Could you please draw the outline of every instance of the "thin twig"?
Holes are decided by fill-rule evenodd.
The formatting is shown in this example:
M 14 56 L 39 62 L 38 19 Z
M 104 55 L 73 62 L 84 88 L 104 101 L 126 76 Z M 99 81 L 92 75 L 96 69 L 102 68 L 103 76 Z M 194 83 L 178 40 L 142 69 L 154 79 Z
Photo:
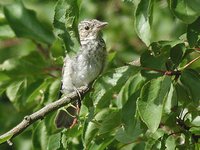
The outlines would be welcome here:
M 40 119 L 42 119 L 47 115 L 52 112 L 59 109 L 60 108 L 74 101 L 79 98 L 79 96 L 76 91 L 75 91 L 65 96 L 49 104 L 37 111 L 30 115 L 24 117 L 24 119 L 17 125 L 12 129 L 4 134 L 0 136 L 0 140 L 10 136 L 12 137 L 7 140 L 8 143 L 11 143 L 11 139 L 23 132 L 25 129 L 35 122 Z M 83 95 L 90 90 L 89 89 L 88 87 L 82 87 L 79 89 L 79 93 L 82 95 Z
M 148 71 L 152 71 L 163 74 L 163 75 L 170 76 L 178 76 L 176 77 L 180 76 L 181 72 L 182 71 L 177 70 L 177 71 L 170 70 L 172 71 L 165 70 L 161 70 L 153 68 L 143 67 L 142 68 L 142 69 Z M 138 60 L 133 61 L 127 64 L 130 65 L 140 67 L 141 67 L 140 60 L 141 59 L 136 59 Z
M 192 60 L 180 69 L 180 70 L 184 70 L 185 69 L 193 63 L 199 59 L 200 59 L 200 56 L 196 57 L 196 58 Z

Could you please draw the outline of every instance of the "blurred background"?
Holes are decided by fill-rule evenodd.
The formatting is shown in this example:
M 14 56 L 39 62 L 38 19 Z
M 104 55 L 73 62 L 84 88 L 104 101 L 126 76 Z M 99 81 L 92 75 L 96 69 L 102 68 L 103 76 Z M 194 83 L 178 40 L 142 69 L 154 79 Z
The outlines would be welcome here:
M 8 68 L 9 77 L 0 71 L 0 134 L 5 132 L 20 122 L 26 114 L 29 114 L 43 105 L 43 102 L 50 102 L 57 96 L 56 91 L 50 100 L 46 101 L 45 98 L 52 94 L 50 89 L 52 88 L 59 90 L 59 87 L 61 72 L 58 68 L 62 68 L 62 59 L 60 59 L 65 53 L 61 44 L 57 41 L 53 42 L 50 46 L 40 43 L 39 44 L 32 40 L 27 38 L 17 38 L 14 33 L 7 23 L 3 11 L 3 6 L 14 3 L 14 0 L 0 0 L 0 65 L 1 69 L 4 67 Z M 124 65 L 133 60 L 137 60 L 140 56 L 147 48 L 145 44 L 139 39 L 134 30 L 134 18 L 135 4 L 139 2 L 137 0 L 133 2 L 126 0 L 85 0 L 81 2 L 80 16 L 80 20 L 87 18 L 95 18 L 103 21 L 107 21 L 109 25 L 104 32 L 104 39 L 106 40 L 107 48 L 109 53 L 108 60 L 108 65 L 107 69 L 115 68 Z M 152 36 L 151 41 L 170 40 L 178 39 L 186 30 L 186 24 L 176 19 L 170 11 L 166 0 L 157 0 L 157 5 L 155 7 L 153 12 L 156 17 L 153 20 L 153 24 L 151 32 Z M 54 16 L 54 10 L 57 0 L 22 0 L 26 8 L 30 9 L 35 11 L 37 17 L 42 23 L 44 27 L 51 31 L 54 29 L 52 25 Z M 0 146 L 1 150 L 17 149 L 18 150 L 27 150 L 31 149 L 31 136 L 30 127 L 28 130 L 14 139 L 13 142 L 15 143 L 13 147 L 9 147 L 6 143 L 1 145 Z M 30 101 L 25 103 L 25 98 L 21 97 L 17 97 L 17 92 L 23 92 L 22 86 L 28 88 L 31 84 L 32 89 L 26 89 L 26 93 L 30 93 L 35 89 L 39 88 L 36 92 L 29 95 Z M 26 64 L 29 60 L 34 64 L 29 65 L 29 70 L 31 75 L 26 75 L 28 74 L 27 70 L 17 64 L 19 58 L 21 63 L 21 57 Z M 43 49 L 47 50 L 52 55 L 49 59 L 34 53 L 41 52 Z M 43 73 L 34 75 L 34 67 L 39 67 L 47 68 Z M 10 87 L 9 88 L 9 83 L 14 80 L 20 81 Z M 34 57 L 41 57 L 41 63 L 34 59 Z M 27 80 L 21 80 L 25 78 L 18 75 L 24 73 Z M 35 76 L 37 77 L 37 81 L 31 76 Z M 33 102 L 32 99 L 35 99 L 39 101 Z M 44 87 L 45 90 L 40 90 Z M 16 72 L 20 70 L 19 74 Z

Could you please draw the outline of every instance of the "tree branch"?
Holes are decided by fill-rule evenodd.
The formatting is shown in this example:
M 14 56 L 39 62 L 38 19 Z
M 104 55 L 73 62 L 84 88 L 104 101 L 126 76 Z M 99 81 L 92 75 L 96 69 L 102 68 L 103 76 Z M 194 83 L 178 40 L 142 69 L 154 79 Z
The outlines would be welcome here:
M 199 56 L 195 58 L 188 63 L 179 70 L 184 70 L 185 69 L 189 66 L 196 61 L 200 59 L 200 56 Z
M 47 115 L 52 112 L 59 109 L 60 108 L 74 101 L 79 98 L 79 96 L 77 92 L 75 92 L 77 91 L 73 92 L 51 103 L 46 105 L 46 106 L 35 112 L 34 113 L 24 117 L 24 118 L 19 124 L 9 131 L 4 134 L 0 136 L 0 141 L 5 138 L 8 137 L 5 142 L 11 143 L 9 145 L 13 144 L 11 142 L 10 140 L 21 133 L 28 127 L 35 122 L 40 119 L 42 119 Z M 78 89 L 80 94 L 82 95 L 87 94 L 85 93 L 89 91 L 89 88 L 87 87 L 80 87 L 82 88 Z

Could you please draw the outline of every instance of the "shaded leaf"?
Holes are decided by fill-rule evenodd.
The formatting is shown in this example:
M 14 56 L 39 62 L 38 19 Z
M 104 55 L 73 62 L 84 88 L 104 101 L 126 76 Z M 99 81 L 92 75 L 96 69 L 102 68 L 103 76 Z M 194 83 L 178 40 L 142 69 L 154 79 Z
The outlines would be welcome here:
M 200 23 L 200 16 L 196 21 L 191 24 L 188 25 L 187 32 L 187 39 L 190 46 L 191 47 L 199 46 L 198 45 L 198 41 L 200 40 L 200 27 L 199 29 Z
M 181 77 L 180 79 L 183 84 L 185 87 L 188 93 L 188 95 L 190 95 L 192 100 L 195 101 L 199 101 L 200 99 L 200 91 L 199 93 L 200 85 L 200 76 L 196 71 L 192 70 L 184 70 L 182 73 Z
M 163 70 L 167 68 L 166 67 L 165 65 L 169 57 L 169 47 L 164 50 L 163 51 L 163 52 L 158 55 L 154 56 L 156 55 L 153 55 L 151 51 L 146 51 L 142 54 L 141 58 L 140 62 L 141 60 L 141 65 L 144 67 L 150 68 Z
M 42 75 L 40 74 L 44 74 L 44 67 L 47 67 L 48 65 L 48 61 L 45 61 L 42 57 L 38 52 L 31 52 L 29 55 L 21 57 L 20 59 L 15 58 L 7 59 L 4 63 L 0 65 L 0 70 L 7 75 L 13 79 L 17 79 L 20 78 L 24 79 L 24 77 L 31 76 L 35 76 L 33 77 L 40 76 Z
M 18 37 L 24 37 L 32 39 L 36 41 L 44 42 L 45 43 L 50 44 L 54 41 L 54 37 L 53 33 L 43 26 L 36 17 L 35 12 L 24 7 L 25 6 L 21 3 L 23 2 L 17 2 L 9 5 L 4 6 L 4 13 L 7 20 L 9 24 L 15 33 Z
M 41 102 L 43 101 L 44 93 L 44 92 L 49 84 L 49 81 L 47 80 L 43 81 L 45 80 L 39 79 L 41 80 L 37 80 L 29 85 L 28 86 L 26 89 L 25 98 L 23 99 L 26 99 L 26 103 L 30 103 L 35 101 L 38 100 Z
M 100 111 L 95 117 L 95 121 L 91 122 L 90 121 L 87 125 L 86 123 L 87 126 L 85 126 L 85 131 L 84 129 L 83 135 L 84 143 L 85 147 L 89 147 L 87 146 L 90 145 L 91 142 L 94 138 L 98 132 L 100 125 L 98 122 L 98 121 L 102 121 L 110 112 L 110 110 L 108 109 L 104 109 Z
M 173 67 L 174 69 L 178 67 L 178 66 L 181 62 L 185 53 L 186 49 L 184 44 L 182 43 L 180 44 L 178 44 L 171 48 L 170 53 L 170 57 L 174 65 Z
M 188 94 L 186 89 L 183 87 L 185 86 L 179 83 L 177 83 L 176 85 L 175 83 L 175 88 L 177 95 L 177 99 L 180 103 L 181 102 L 188 104 L 189 103 L 191 99 Z
M 90 141 L 95 141 L 95 138 L 97 134 L 99 135 L 103 135 L 104 137 L 105 133 L 107 133 L 109 134 L 111 130 L 113 131 L 118 125 L 119 127 L 120 119 L 121 119 L 119 115 L 120 112 L 118 112 L 111 110 L 107 109 L 103 109 L 95 115 L 94 119 L 85 126 L 86 129 L 84 130 L 83 135 L 84 143 L 85 147 L 89 147 L 92 146 L 92 142 Z M 109 142 L 111 140 L 108 140 L 108 144 Z M 104 144 L 100 146 L 103 146 L 104 148 Z
M 89 147 L 86 147 L 90 150 L 105 150 L 114 139 L 113 137 L 105 137 L 102 141 L 98 142 L 94 142 L 90 143 Z

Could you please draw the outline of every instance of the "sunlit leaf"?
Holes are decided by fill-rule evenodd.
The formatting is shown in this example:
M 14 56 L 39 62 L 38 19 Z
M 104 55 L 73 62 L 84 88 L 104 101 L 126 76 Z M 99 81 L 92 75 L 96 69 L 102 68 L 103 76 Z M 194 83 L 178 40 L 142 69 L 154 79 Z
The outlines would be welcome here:
M 11 84 L 7 87 L 6 93 L 11 102 L 13 102 L 13 103 L 17 101 L 18 99 L 22 97 L 21 91 L 22 92 L 24 89 L 24 85 L 25 87 L 26 80 L 19 80 L 21 81 L 16 81 Z
M 191 0 L 193 1 L 187 0 L 170 0 L 169 3 L 170 3 L 170 7 L 175 16 L 177 17 L 183 21 L 187 23 L 192 23 L 193 21 L 197 19 L 200 14 L 199 5 L 200 5 L 200 1 L 198 0 Z
M 0 39 L 4 39 L 11 38 L 15 37 L 15 35 L 11 28 L 10 29 L 9 25 L 4 25 L 0 26 Z
M 54 134 L 49 137 L 48 145 L 47 146 L 47 150 L 56 150 L 60 148 L 60 145 L 61 133 L 56 133 L 58 134 Z
M 13 135 L 11 134 L 9 134 L 0 138 L 0 144 L 4 143 L 5 142 L 12 138 Z
M 139 73 L 137 74 L 136 74 L 128 79 L 127 81 L 120 91 L 119 96 L 118 94 L 117 104 L 118 108 L 122 108 L 125 103 L 129 100 L 133 98 L 131 96 L 141 88 L 144 82 L 144 78 L 142 77 L 140 73 Z
M 137 102 L 137 107 L 139 114 L 141 118 L 145 123 L 150 130 L 151 132 L 155 132 L 157 129 L 160 123 L 162 115 L 163 107 L 163 103 L 166 98 L 167 94 L 169 91 L 171 82 L 169 77 L 159 77 L 161 78 L 154 79 L 146 83 L 143 87 L 141 91 L 140 96 Z
M 32 142 L 34 147 L 34 149 L 42 150 L 46 150 L 47 149 L 48 141 L 48 136 L 45 125 L 44 126 L 44 122 L 41 122 L 37 124 L 33 130 L 32 138 Z
M 107 116 L 107 117 L 102 120 L 102 123 L 100 123 L 101 125 L 99 129 L 99 133 L 98 131 L 99 134 L 104 134 L 108 132 L 112 132 L 112 130 L 113 130 L 120 125 L 121 121 L 121 112 L 119 111 L 114 111 L 110 112 Z
M 151 29 L 152 17 L 151 19 L 152 15 L 153 5 L 153 0 L 141 0 L 136 10 L 135 15 L 135 20 L 134 18 L 135 24 L 135 30 L 137 34 L 146 45 L 147 45 L 148 47 L 151 42 Z
M 169 136 L 166 141 L 166 150 L 171 150 L 176 148 L 176 142 L 174 137 L 173 136 Z
M 139 68 L 137 67 L 125 66 L 116 69 L 105 74 L 97 80 L 97 81 L 94 87 L 95 91 L 92 93 L 92 97 L 95 98 L 93 102 L 95 103 L 93 104 L 100 108 L 103 108 L 109 105 L 110 101 L 110 100 L 113 96 L 114 93 L 118 93 L 121 88 L 125 83 L 128 79 L 129 77 L 135 74 L 139 71 Z
M 53 25 L 54 25 L 54 32 L 62 41 L 65 48 L 68 52 L 73 51 L 75 51 L 74 52 L 78 50 L 79 44 L 78 26 L 79 10 L 80 1 L 78 0 L 59 0 L 55 8 L 55 13 Z

